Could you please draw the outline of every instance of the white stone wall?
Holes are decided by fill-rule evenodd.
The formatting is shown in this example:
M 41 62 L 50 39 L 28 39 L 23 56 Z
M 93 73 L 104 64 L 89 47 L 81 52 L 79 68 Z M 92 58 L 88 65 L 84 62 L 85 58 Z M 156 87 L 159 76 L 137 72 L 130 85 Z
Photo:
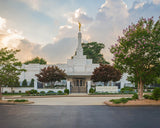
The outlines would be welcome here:
M 114 93 L 118 93 L 118 87 L 116 86 L 96 86 L 96 92 L 105 92 Z
M 13 89 L 15 93 L 19 93 L 20 90 L 22 93 L 26 93 L 24 92 L 34 89 L 34 87 L 14 87 Z M 57 92 L 60 90 L 60 91 L 64 92 L 64 89 L 66 88 L 61 88 L 63 89 L 37 89 L 38 92 L 45 91 L 47 94 L 48 91 L 52 91 Z M 6 90 L 8 93 L 11 93 L 11 88 L 9 87 L 2 87 L 2 93 L 5 93 Z

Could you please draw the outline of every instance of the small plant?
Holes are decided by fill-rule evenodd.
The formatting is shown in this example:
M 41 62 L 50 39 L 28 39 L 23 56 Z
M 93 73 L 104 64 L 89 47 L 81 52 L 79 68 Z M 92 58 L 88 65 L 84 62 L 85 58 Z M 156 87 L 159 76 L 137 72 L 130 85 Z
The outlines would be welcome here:
M 134 100 L 138 99 L 138 95 L 139 94 L 135 93 L 134 94 L 132 97 L 133 101 Z
M 15 100 L 8 100 L 8 102 L 13 102 Z
M 65 89 L 64 92 L 65 94 L 69 94 L 69 89 Z
M 21 94 L 21 90 L 19 90 L 19 94 Z
M 29 91 L 31 95 L 32 94 L 37 94 L 38 93 L 37 90 L 32 89 L 32 90 Z
M 22 87 L 27 87 L 27 80 L 25 78 L 22 83 Z
M 59 95 L 63 94 L 63 92 L 59 90 L 57 93 Z
M 152 97 L 155 101 L 156 100 L 160 99 L 160 88 L 158 87 L 157 87 L 153 90 Z
M 3 93 L 7 94 L 9 92 L 6 91 Z
M 89 93 L 93 94 L 94 92 L 95 94 L 95 89 L 91 88 L 90 87 Z
M 146 99 L 151 99 L 151 96 L 149 95 L 144 95 L 142 96 Z
M 126 103 L 130 100 L 132 100 L 132 98 L 122 98 L 118 99 L 113 99 L 109 101 L 112 102 L 115 104 Z
M 45 94 L 45 91 L 41 91 L 40 94 Z
M 28 100 L 22 99 L 18 99 L 14 100 L 14 102 L 28 102 Z

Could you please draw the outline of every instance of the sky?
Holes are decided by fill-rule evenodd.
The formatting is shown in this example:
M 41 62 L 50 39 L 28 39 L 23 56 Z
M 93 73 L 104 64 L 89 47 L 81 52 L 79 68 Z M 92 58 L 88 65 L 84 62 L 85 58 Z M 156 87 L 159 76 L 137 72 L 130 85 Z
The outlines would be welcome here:
M 82 33 L 83 42 L 87 43 L 93 41 L 105 44 L 105 49 L 102 50 L 104 57 L 107 61 L 111 62 L 112 55 L 109 50 L 110 46 L 116 43 L 118 36 L 122 36 L 122 32 L 126 27 L 132 23 L 136 23 L 141 17 L 148 18 L 153 16 L 156 21 L 160 15 L 160 0 L 0 0 L 0 48 L 6 47 L 14 49 L 20 49 L 21 51 L 17 54 L 17 58 L 23 62 L 31 59 L 37 56 L 41 57 L 47 60 L 48 64 L 66 63 L 68 58 L 69 59 L 74 55 L 76 48 L 78 44 L 77 40 L 78 26 L 78 21 L 80 21 L 82 25 L 81 31 Z

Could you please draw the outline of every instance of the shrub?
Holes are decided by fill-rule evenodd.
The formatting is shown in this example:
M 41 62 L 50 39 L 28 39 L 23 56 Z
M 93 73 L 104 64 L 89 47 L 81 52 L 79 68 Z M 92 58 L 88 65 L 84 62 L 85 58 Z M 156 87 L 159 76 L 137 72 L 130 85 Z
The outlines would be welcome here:
M 28 92 L 31 94 L 37 94 L 38 93 L 37 90 L 36 90 L 33 89 Z
M 32 87 L 34 87 L 34 79 L 32 78 L 29 86 Z
M 45 91 L 41 91 L 40 94 L 45 94 Z
M 121 89 L 121 93 L 129 93 L 134 91 L 132 87 L 125 87 Z
M 22 99 L 18 99 L 14 100 L 14 102 L 28 102 L 28 100 Z
M 19 90 L 19 93 L 21 93 L 21 90 Z
M 90 87 L 89 93 L 94 93 L 95 91 L 95 89 L 91 88 Z
M 55 92 L 50 90 L 46 93 L 55 93 Z
M 160 97 L 160 88 L 158 87 L 156 87 L 153 91 L 152 96 L 154 100 L 158 100 Z
M 27 80 L 25 78 L 22 83 L 23 88 L 24 87 L 27 87 Z
M 132 99 L 136 100 L 137 98 L 138 100 L 138 95 L 139 94 L 135 93 L 134 94 L 132 97 Z
M 151 96 L 149 95 L 144 95 L 142 96 L 146 99 L 151 99 Z
M 7 94 L 9 92 L 6 91 L 3 93 Z
M 69 94 L 69 89 L 65 89 L 64 92 L 65 94 Z
M 130 100 L 132 99 L 125 98 L 121 98 L 119 99 L 113 99 L 109 101 L 112 102 L 115 104 L 123 103 L 127 103 L 129 99 Z
M 28 95 L 30 95 L 30 91 L 26 91 L 24 92 Z
M 49 90 L 47 93 L 47 95 L 54 95 L 57 94 L 53 91 Z
M 60 90 L 56 93 L 59 95 L 63 94 L 64 93 Z

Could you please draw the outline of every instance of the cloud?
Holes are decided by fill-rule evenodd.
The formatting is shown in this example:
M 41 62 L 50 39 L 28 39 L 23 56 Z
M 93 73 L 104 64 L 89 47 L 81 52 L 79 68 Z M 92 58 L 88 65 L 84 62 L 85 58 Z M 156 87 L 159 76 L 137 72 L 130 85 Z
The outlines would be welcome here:
M 26 4 L 34 10 L 38 11 L 40 7 L 40 0 L 20 0 L 18 1 L 22 2 Z
M 76 24 L 78 23 L 78 21 L 82 23 L 82 24 L 86 24 L 91 23 L 93 19 L 87 15 L 87 13 L 80 8 L 77 9 L 73 12 L 69 12 L 71 13 L 67 14 L 68 20 L 69 23 Z
M 106 44 L 105 45 L 105 49 L 102 51 L 106 60 L 111 62 L 112 55 L 108 49 L 112 44 L 116 43 L 117 37 L 122 35 L 122 30 L 126 28 L 132 22 L 136 22 L 141 17 L 149 17 L 154 16 L 155 18 L 159 16 L 160 8 L 160 4 L 158 4 L 158 1 L 150 3 L 144 2 L 135 2 L 130 10 L 128 9 L 126 4 L 121 0 L 106 0 L 104 4 L 101 5 L 95 17 L 92 17 L 85 12 L 82 8 L 75 9 L 74 11 L 65 14 L 67 23 L 63 23 L 64 25 L 59 26 L 58 33 L 56 36 L 52 36 L 53 42 L 48 44 L 37 44 L 37 42 L 33 42 L 29 39 L 23 37 L 23 33 L 17 30 L 9 28 L 7 24 L 7 20 L 3 18 L 0 18 L 0 40 L 1 42 L 0 47 L 8 46 L 8 47 L 21 49 L 21 51 L 18 55 L 19 59 L 22 61 L 28 60 L 34 57 L 39 56 L 44 58 L 50 63 L 66 63 L 67 59 L 74 55 L 75 50 L 77 46 L 77 39 L 78 25 L 77 21 L 79 20 L 82 24 L 82 32 L 83 42 L 89 42 L 94 41 Z M 40 36 L 46 35 L 47 29 L 42 28 L 42 29 L 37 31 L 45 30 L 45 32 Z M 32 28 L 38 28 L 37 26 Z M 29 26 L 28 29 L 32 29 Z M 39 38 L 39 35 L 36 37 Z M 37 35 L 32 34 L 35 36 Z
M 160 4 L 160 0 L 153 0 L 153 3 L 156 4 Z

